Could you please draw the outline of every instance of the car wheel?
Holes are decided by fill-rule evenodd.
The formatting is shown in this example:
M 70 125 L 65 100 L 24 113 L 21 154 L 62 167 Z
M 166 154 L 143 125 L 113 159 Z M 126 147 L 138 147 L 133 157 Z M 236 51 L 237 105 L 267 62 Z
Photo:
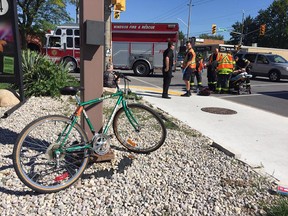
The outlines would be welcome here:
M 146 76 L 150 73 L 150 69 L 148 63 L 147 63 L 144 61 L 138 61 L 134 64 L 133 68 L 133 72 L 134 70 L 135 75 L 140 76 Z
M 276 82 L 274 81 L 279 81 L 280 79 L 280 73 L 278 71 L 274 70 L 269 73 L 269 78 L 270 80 Z

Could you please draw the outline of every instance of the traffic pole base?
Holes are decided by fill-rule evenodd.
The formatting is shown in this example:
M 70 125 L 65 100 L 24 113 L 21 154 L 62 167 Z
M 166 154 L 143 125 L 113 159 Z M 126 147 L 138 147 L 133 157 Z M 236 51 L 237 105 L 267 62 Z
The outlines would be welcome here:
M 94 163 L 101 162 L 108 162 L 114 159 L 115 159 L 115 155 L 113 151 L 111 149 L 104 155 L 99 155 L 95 153 L 96 152 L 91 153 L 90 158 L 90 162 Z

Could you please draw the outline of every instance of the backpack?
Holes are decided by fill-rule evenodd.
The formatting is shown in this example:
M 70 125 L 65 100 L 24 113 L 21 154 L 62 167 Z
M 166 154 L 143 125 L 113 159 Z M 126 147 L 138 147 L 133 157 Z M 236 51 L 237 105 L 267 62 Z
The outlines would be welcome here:
M 204 87 L 206 88 L 201 89 L 198 94 L 198 95 L 205 96 L 209 96 L 210 95 L 210 91 L 208 87 Z
M 104 78 L 103 83 L 104 87 L 115 88 L 116 86 L 115 82 L 114 81 L 114 77 L 113 73 L 112 73 L 108 71 L 104 71 Z

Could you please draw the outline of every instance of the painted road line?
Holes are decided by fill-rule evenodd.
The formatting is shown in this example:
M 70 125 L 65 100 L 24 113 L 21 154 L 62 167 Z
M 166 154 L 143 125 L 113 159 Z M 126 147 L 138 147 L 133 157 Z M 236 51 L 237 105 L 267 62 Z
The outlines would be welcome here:
M 158 88 L 162 89 L 163 88 L 158 86 L 143 80 L 135 77 L 130 77 L 128 78 L 133 79 L 146 84 L 149 86 L 155 86 L 153 87 Z
M 151 87 L 139 86 L 129 86 L 130 89 L 142 91 L 148 91 L 153 92 L 162 93 L 162 88 L 158 87 L 158 88 Z M 179 96 L 180 95 L 184 93 L 182 92 L 176 91 L 170 90 L 169 89 L 168 94 L 173 95 Z

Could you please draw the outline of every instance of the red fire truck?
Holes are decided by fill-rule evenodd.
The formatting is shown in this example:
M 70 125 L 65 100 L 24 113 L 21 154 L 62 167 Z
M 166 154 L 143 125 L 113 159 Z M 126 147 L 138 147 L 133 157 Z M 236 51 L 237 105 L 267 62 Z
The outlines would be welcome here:
M 143 76 L 147 76 L 156 69 L 160 69 L 162 66 L 163 56 L 163 52 L 167 47 L 167 41 L 173 41 L 177 46 L 179 27 L 177 23 L 112 23 L 112 56 L 114 69 L 132 69 L 136 75 Z M 57 27 L 56 30 L 46 35 L 46 43 L 43 50 L 46 55 L 57 61 L 62 61 L 69 64 L 71 71 L 79 68 L 80 52 L 80 37 L 79 26 L 75 24 L 66 24 Z M 175 57 L 176 55 L 176 47 L 175 49 Z

